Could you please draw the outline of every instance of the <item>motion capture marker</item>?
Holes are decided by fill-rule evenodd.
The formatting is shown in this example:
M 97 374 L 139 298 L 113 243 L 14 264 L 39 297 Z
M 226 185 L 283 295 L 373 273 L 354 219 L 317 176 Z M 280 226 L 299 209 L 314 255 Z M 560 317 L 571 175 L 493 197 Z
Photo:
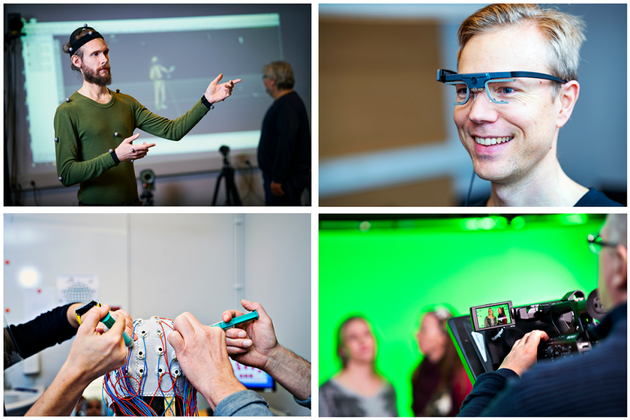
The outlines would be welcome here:
M 66 102 L 70 102 L 70 98 L 66 98 L 65 101 Z
M 134 159 L 131 159 L 130 162 L 133 163 L 134 161 Z
M 62 177 L 61 176 L 57 179 L 60 181 L 62 181 Z
M 89 30 L 88 35 L 92 35 L 93 33 L 94 32 L 90 31 Z
M 86 23 L 82 26 L 85 28 L 87 28 L 88 24 Z
M 58 142 L 59 140 L 58 136 L 57 138 L 56 136 L 54 139 L 55 142 Z
M 69 51 L 72 52 L 73 50 L 73 48 L 71 47 L 69 47 Z
M 115 137 L 118 137 L 119 135 L 118 131 L 117 133 L 116 131 L 114 134 Z

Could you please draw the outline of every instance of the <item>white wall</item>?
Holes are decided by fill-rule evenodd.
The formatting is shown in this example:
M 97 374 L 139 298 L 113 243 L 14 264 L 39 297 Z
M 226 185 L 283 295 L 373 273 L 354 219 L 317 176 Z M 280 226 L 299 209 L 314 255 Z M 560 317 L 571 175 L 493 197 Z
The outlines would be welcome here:
M 204 324 L 219 322 L 222 311 L 235 307 L 237 297 L 261 302 L 272 318 L 280 342 L 306 359 L 311 360 L 311 263 L 310 214 L 12 214 L 6 214 L 4 223 L 5 243 L 4 304 L 10 311 L 4 315 L 9 325 L 27 321 L 24 300 L 32 291 L 26 291 L 19 281 L 20 271 L 31 266 L 40 274 L 35 288 L 54 292 L 59 274 L 98 274 L 100 284 L 99 301 L 122 306 L 135 318 L 146 318 L 156 315 L 173 318 L 184 311 L 190 311 Z M 4 376 L 14 386 L 49 385 L 67 357 L 71 341 L 40 352 L 42 372 L 34 377 L 26 377 L 19 367 Z M 298 406 L 288 392 L 279 387 L 277 393 L 263 395 L 274 408 L 296 415 L 310 415 L 310 411 Z M 42 311 L 57 306 L 54 301 Z M 243 289 L 235 289 L 235 284 L 243 284 Z

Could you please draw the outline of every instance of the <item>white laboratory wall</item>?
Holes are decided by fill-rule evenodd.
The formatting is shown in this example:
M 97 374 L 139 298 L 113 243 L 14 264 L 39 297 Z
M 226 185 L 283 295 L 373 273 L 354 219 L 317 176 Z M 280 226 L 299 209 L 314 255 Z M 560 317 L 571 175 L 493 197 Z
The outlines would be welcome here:
M 310 214 L 52 214 L 6 214 L 4 225 L 4 256 L 5 260 L 4 289 L 5 319 L 10 325 L 26 322 L 33 305 L 25 302 L 34 292 L 21 285 L 19 280 L 21 271 L 30 267 L 38 273 L 38 283 L 32 286 L 54 297 L 58 276 L 64 274 L 97 275 L 100 283 L 99 296 L 100 301 L 118 305 L 129 311 L 133 318 L 146 318 L 156 315 L 173 318 L 187 310 L 205 324 L 218 322 L 223 311 L 234 307 L 241 297 L 261 302 L 272 317 L 279 340 L 285 346 L 310 361 L 311 319 Z M 5 379 L 13 386 L 49 385 L 66 359 L 72 340 L 40 352 L 41 374 L 25 376 L 20 366 L 5 373 Z M 263 395 L 275 409 L 295 415 L 310 415 L 310 411 L 297 406 L 288 392 L 278 386 L 278 392 Z M 56 302 L 41 305 L 44 311 L 56 306 Z M 207 407 L 204 401 L 200 401 L 200 407 Z
M 303 214 L 288 218 L 283 214 L 251 214 L 246 217 L 244 233 L 245 255 L 245 299 L 262 303 L 266 311 L 272 319 L 279 343 L 311 362 L 311 290 L 302 286 L 310 283 L 311 264 L 310 235 L 310 214 Z M 287 407 L 289 415 L 310 415 L 310 411 L 295 404 L 291 395 L 284 390 L 271 394 L 263 395 L 273 407 Z M 302 243 L 308 243 L 307 249 L 298 252 L 292 245 Z M 280 234 L 287 239 L 281 242 L 274 239 Z M 269 288 L 270 283 L 274 285 L 274 289 Z

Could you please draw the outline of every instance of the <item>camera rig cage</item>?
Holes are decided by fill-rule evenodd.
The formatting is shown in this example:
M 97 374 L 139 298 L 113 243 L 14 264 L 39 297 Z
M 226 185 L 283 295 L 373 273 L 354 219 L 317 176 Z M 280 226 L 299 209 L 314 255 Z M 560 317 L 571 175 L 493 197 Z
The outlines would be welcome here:
M 499 304 L 490 304 L 471 307 L 471 316 L 462 316 L 450 318 L 447 323 L 449 333 L 472 383 L 483 373 L 497 370 L 515 342 L 529 332 L 535 330 L 543 330 L 548 334 L 549 340 L 540 343 L 538 351 L 538 359 L 555 360 L 577 356 L 590 351 L 597 342 L 595 337 L 590 331 L 606 313 L 597 296 L 597 290 L 593 290 L 586 299 L 584 292 L 576 290 L 567 293 L 561 299 L 520 306 L 511 307 L 509 316 L 512 321 L 509 325 L 499 325 L 489 328 L 482 328 L 472 320 L 477 308 L 485 308 Z

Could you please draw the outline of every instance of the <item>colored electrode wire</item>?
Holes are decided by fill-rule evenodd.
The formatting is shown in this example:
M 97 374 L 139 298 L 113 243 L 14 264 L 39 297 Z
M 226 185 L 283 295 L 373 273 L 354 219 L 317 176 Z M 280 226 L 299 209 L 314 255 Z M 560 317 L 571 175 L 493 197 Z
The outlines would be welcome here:
M 115 415 L 116 411 L 124 416 L 159 416 L 151 405 L 155 397 L 164 398 L 164 410 L 161 415 L 181 416 L 198 416 L 196 397 L 196 391 L 187 378 L 183 377 L 183 396 L 175 382 L 182 376 L 180 369 L 175 369 L 174 377 L 168 359 L 168 344 L 166 336 L 165 326 L 173 330 L 172 326 L 163 320 L 172 321 L 171 319 L 154 317 L 161 329 L 158 333 L 163 354 L 158 354 L 158 360 L 156 369 L 157 387 L 154 392 L 145 394 L 145 387 L 149 373 L 147 363 L 147 349 L 144 331 L 138 338 L 143 340 L 144 356 L 144 364 L 138 372 L 141 381 L 131 375 L 130 361 L 133 351 L 133 347 L 128 349 L 128 354 L 125 364 L 120 368 L 104 376 L 102 394 L 103 400 L 109 415 Z M 162 389 L 162 381 L 165 375 L 171 379 L 171 386 L 168 390 Z M 167 371 L 161 372 L 160 361 L 163 356 Z M 143 320 L 134 320 L 133 334 L 135 334 L 136 328 Z M 142 397 L 152 395 L 148 404 Z M 170 397 L 165 394 L 172 391 L 174 395 Z M 109 406 L 106 396 L 112 401 Z M 172 361 L 177 361 L 174 357 Z

